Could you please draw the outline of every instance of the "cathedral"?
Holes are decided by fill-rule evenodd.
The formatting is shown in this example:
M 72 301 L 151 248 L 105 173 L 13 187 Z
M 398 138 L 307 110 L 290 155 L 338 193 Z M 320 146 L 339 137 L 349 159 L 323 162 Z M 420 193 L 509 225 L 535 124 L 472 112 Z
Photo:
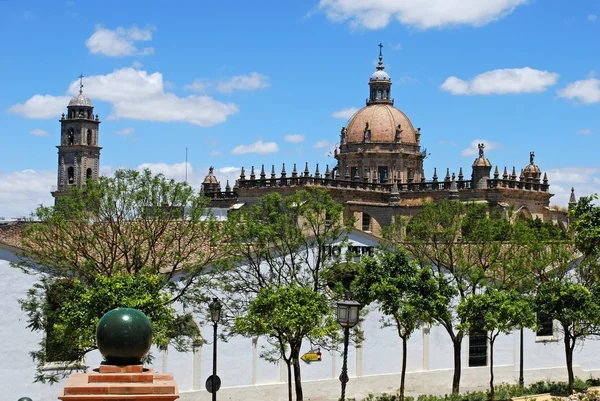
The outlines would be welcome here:
M 286 195 L 305 187 L 327 188 L 334 198 L 345 206 L 345 218 L 355 218 L 356 228 L 379 237 L 382 228 L 391 224 L 396 216 L 411 216 L 417 213 L 424 202 L 445 199 L 486 202 L 491 206 L 501 206 L 518 218 L 533 219 L 538 218 L 545 222 L 553 222 L 565 227 L 568 221 L 565 211 L 550 207 L 550 185 L 546 174 L 536 165 L 534 152 L 530 152 L 529 161 L 518 173 L 514 166 L 509 172 L 506 166 L 500 169 L 485 157 L 485 144 L 479 144 L 479 154 L 472 164 L 470 177 L 464 174 L 461 166 L 458 172 L 447 170 L 439 175 L 436 169 L 429 181 L 423 172 L 426 152 L 421 145 L 421 128 L 415 128 L 408 116 L 395 106 L 392 94 L 392 79 L 385 69 L 380 45 L 379 62 L 368 83 L 369 89 L 365 107 L 357 111 L 339 133 L 339 143 L 334 152 L 337 165 L 331 167 L 327 165 L 322 173 L 318 163 L 311 172 L 307 163 L 299 168 L 295 162 L 289 174 L 284 163 L 278 175 L 273 164 L 268 175 L 263 163 L 258 173 L 253 165 L 248 173 L 244 167 L 232 188 L 228 181 L 224 190 L 211 167 L 200 189 L 211 199 L 212 206 L 219 209 L 236 208 L 254 202 L 264 194 L 275 191 Z M 90 99 L 83 94 L 83 80 L 81 75 L 79 94 L 71 100 L 61 118 L 61 141 L 58 150 L 58 170 L 56 190 L 51 193 L 56 198 L 69 192 L 70 186 L 80 186 L 90 179 L 96 179 L 99 174 L 100 147 L 98 140 L 100 120 Z M 570 203 L 576 201 L 572 191 Z
M 356 112 L 339 133 L 339 144 L 334 153 L 337 165 L 331 167 L 327 164 L 323 173 L 317 164 L 312 173 L 307 163 L 303 169 L 294 164 L 289 174 L 284 163 L 278 175 L 273 164 L 268 176 L 263 163 L 258 174 L 253 165 L 249 173 L 244 168 L 232 189 L 228 182 L 224 192 L 211 167 L 203 185 L 203 190 L 216 207 L 231 207 L 254 202 L 265 193 L 275 191 L 286 195 L 299 188 L 315 186 L 328 189 L 337 201 L 345 205 L 345 218 L 355 217 L 356 228 L 380 236 L 381 228 L 391 224 L 396 215 L 413 216 L 424 202 L 445 199 L 486 202 L 491 206 L 497 205 L 511 211 L 514 217 L 554 222 L 564 226 L 568 223 L 565 212 L 550 207 L 550 185 L 546 174 L 536 165 L 534 151 L 529 154 L 529 163 L 518 171 L 514 166 L 511 171 L 492 164 L 485 154 L 485 144 L 478 144 L 479 154 L 472 164 L 470 177 L 465 175 L 461 166 L 458 173 L 446 169 L 445 174 L 435 169 L 430 181 L 425 177 L 423 165 L 427 154 L 421 145 L 421 128 L 415 128 L 406 114 L 394 106 L 391 77 L 385 70 L 380 44 L 379 61 L 375 71 L 369 78 L 369 89 L 365 107 Z M 570 203 L 576 201 L 572 191 Z

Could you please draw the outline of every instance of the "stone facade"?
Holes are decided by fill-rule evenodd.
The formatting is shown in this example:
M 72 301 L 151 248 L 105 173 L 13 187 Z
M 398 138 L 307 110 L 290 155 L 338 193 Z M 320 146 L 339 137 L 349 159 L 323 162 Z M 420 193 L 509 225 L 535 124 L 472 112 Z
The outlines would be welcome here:
M 379 64 L 369 80 L 369 95 L 365 107 L 355 113 L 341 130 L 339 137 L 339 146 L 333 151 L 338 164 L 331 169 L 327 164 L 324 174 L 320 172 L 318 163 L 312 173 L 307 164 L 301 172 L 294 163 L 291 174 L 286 171 L 284 164 L 279 175 L 275 171 L 275 166 L 271 166 L 271 173 L 267 175 L 263 164 L 258 175 L 253 166 L 248 177 L 244 167 L 232 190 L 228 185 L 224 191 L 217 185 L 218 181 L 211 170 L 207 178 L 211 185 L 204 185 L 206 195 L 213 199 L 213 206 L 228 207 L 236 204 L 256 202 L 263 194 L 274 191 L 285 195 L 306 187 L 326 187 L 337 201 L 344 204 L 346 217 L 356 216 L 358 226 L 379 236 L 381 227 L 389 225 L 397 215 L 410 216 L 416 213 L 424 201 L 447 198 L 468 201 L 486 202 L 491 206 L 499 205 L 517 216 L 565 225 L 569 223 L 565 211 L 549 208 L 549 202 L 552 195 L 547 177 L 534 162 L 534 152 L 530 153 L 529 164 L 523 168 L 518 176 L 514 166 L 510 174 L 505 166 L 502 172 L 485 157 L 485 144 L 479 144 L 479 154 L 473 163 L 470 177 L 465 177 L 462 167 L 457 173 L 447 169 L 444 177 L 438 177 L 436 169 L 430 181 L 424 175 L 423 164 L 428 152 L 421 145 L 421 128 L 415 128 L 407 115 L 395 107 L 391 94 L 392 79 L 385 71 L 380 51 Z

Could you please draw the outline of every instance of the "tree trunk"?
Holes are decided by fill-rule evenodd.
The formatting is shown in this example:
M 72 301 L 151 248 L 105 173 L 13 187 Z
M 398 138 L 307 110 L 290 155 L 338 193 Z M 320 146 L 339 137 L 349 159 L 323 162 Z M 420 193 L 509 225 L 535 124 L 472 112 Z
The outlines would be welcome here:
M 568 374 L 568 389 L 569 395 L 573 394 L 574 377 L 573 368 L 573 348 L 571 345 L 571 337 L 567 326 L 563 325 L 564 331 L 564 341 L 566 361 L 567 368 Z
M 494 379 L 493 362 L 494 364 L 494 338 L 491 338 L 490 341 L 490 401 L 495 401 Z
M 407 346 L 408 336 L 404 336 L 403 335 L 402 340 L 403 351 L 402 360 L 401 380 L 399 394 L 400 396 L 399 401 L 404 401 L 405 383 L 405 379 L 407 360 Z
M 461 350 L 462 336 L 457 336 L 452 338 L 453 343 L 454 357 L 454 371 L 452 385 L 452 393 L 457 394 L 459 393 L 461 374 Z
M 300 363 L 299 362 L 300 345 L 292 347 L 292 361 L 294 369 L 294 380 L 296 396 L 296 401 L 303 401 L 303 393 L 301 379 Z
M 292 373 L 291 360 L 285 360 L 285 362 L 287 367 L 287 371 L 288 391 L 288 401 L 293 401 L 292 390 Z

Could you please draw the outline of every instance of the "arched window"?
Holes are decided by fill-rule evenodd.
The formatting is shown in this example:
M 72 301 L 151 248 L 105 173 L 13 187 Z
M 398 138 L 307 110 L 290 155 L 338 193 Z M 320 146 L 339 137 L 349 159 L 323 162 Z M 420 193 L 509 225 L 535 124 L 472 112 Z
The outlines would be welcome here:
M 379 90 L 377 92 L 377 99 L 381 99 L 382 97 L 382 92 L 383 91 Z
M 73 145 L 74 143 L 74 131 L 72 127 L 69 131 L 67 139 L 67 144 L 69 145 Z
M 89 167 L 86 171 L 86 180 L 88 180 L 92 179 L 92 169 L 90 168 Z
M 73 184 L 74 182 L 74 168 L 72 167 L 68 167 L 67 172 L 68 178 L 68 182 L 69 184 Z
M 87 131 L 87 135 L 86 144 L 88 145 L 92 145 L 92 132 L 89 128 Z

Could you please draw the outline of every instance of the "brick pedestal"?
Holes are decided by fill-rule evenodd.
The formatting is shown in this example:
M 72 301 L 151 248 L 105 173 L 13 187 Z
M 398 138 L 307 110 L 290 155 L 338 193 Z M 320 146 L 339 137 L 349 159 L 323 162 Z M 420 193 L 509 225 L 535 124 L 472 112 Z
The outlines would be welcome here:
M 75 373 L 70 376 L 61 394 L 58 398 L 64 401 L 127 401 L 136 400 L 159 401 L 172 401 L 179 398 L 177 386 L 171 374 L 154 374 L 152 369 L 145 369 L 140 365 L 118 366 L 104 364 L 90 373 Z

